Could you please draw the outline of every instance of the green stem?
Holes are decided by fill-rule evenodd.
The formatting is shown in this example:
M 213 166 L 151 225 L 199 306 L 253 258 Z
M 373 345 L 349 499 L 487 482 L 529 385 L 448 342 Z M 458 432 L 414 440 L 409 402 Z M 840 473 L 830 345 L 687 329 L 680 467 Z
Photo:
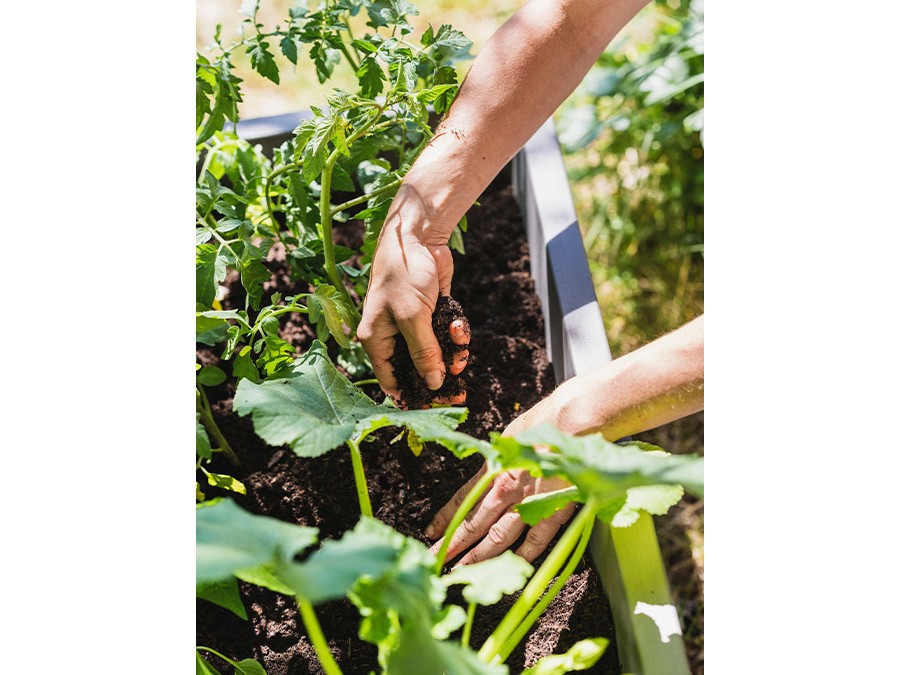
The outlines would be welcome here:
M 352 438 L 347 441 L 350 450 L 355 483 L 360 506 L 360 511 L 363 516 L 373 517 L 373 513 L 368 491 L 360 449 L 361 437 L 358 441 Z
M 302 621 L 326 675 L 342 675 L 342 671 L 332 656 L 326 640 L 319 623 L 312 604 L 298 596 L 297 601 Z
M 379 382 L 376 377 L 371 379 L 362 380 L 352 383 L 356 386 L 361 386 L 374 384 L 378 384 Z
M 583 556 L 591 535 L 595 518 L 587 519 L 581 533 L 581 538 L 564 569 L 560 573 L 554 583 L 505 642 L 501 647 L 499 652 L 500 662 L 504 662 L 529 631 L 548 606 L 557 595 L 570 577 Z
M 234 257 L 236 261 L 240 260 L 239 256 L 234 251 L 226 240 L 221 237 L 221 235 L 207 222 L 212 216 L 207 215 L 205 219 L 202 221 L 198 219 L 197 222 L 211 233 L 213 237 L 219 241 L 221 245 L 227 249 Z
M 220 451 L 235 465 L 241 465 L 240 460 L 234 452 L 216 424 L 212 415 L 208 400 L 202 388 L 198 384 L 197 395 L 197 409 L 200 414 L 200 421 L 216 442 Z
M 374 190 L 369 193 L 353 199 L 331 208 L 331 217 L 344 210 L 356 206 L 399 186 L 403 182 L 401 177 L 390 183 Z
M 442 543 L 437 554 L 434 570 L 437 575 L 441 573 L 453 535 L 468 514 L 494 479 L 500 473 L 500 469 L 493 471 L 488 471 L 480 478 L 461 503 L 446 529 L 443 538 Z
M 596 505 L 595 500 L 589 500 L 554 547 L 542 565 L 534 575 L 506 615 L 478 652 L 479 659 L 487 663 L 492 663 L 506 641 L 520 624 L 571 555 L 582 534 L 587 522 L 595 517 Z
M 461 645 L 468 648 L 477 604 L 473 602 L 468 604 L 467 619 L 466 623 L 464 626 L 461 638 Z
M 347 47 L 343 40 L 343 36 L 341 36 L 339 48 L 347 59 L 349 65 L 353 68 L 354 75 L 359 68 L 358 64 L 355 62 L 347 48 Z
M 360 317 L 355 303 L 350 296 L 338 273 L 335 259 L 332 229 L 332 216 L 330 200 L 331 196 L 331 182 L 333 169 L 340 154 L 340 150 L 336 149 L 327 157 L 320 179 L 321 190 L 320 201 L 320 219 L 324 261 L 326 274 L 335 288 L 342 293 L 349 307 L 353 309 L 353 329 L 358 324 Z M 346 145 L 349 146 L 367 132 L 378 119 L 383 111 L 382 106 L 376 104 L 377 111 L 369 120 L 346 139 Z
M 273 205 L 270 196 L 270 190 L 273 180 L 277 177 L 283 174 L 298 170 L 302 167 L 303 161 L 302 158 L 300 161 L 289 164 L 273 171 L 266 176 L 264 183 L 264 195 L 267 213 L 274 229 L 279 239 L 284 244 L 280 231 L 280 224 L 275 220 Z M 293 231 L 294 236 L 299 236 L 299 232 Z
M 233 660 L 216 650 L 206 646 L 197 645 L 196 648 L 198 650 L 203 650 L 216 656 L 220 658 L 225 661 L 231 665 L 236 667 L 238 665 L 237 662 Z

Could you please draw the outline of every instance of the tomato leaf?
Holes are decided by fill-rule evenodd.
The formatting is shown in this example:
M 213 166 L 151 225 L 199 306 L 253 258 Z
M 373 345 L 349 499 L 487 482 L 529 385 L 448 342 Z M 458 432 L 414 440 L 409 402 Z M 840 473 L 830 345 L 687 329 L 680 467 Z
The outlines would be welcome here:
M 279 84 L 279 71 L 273 55 L 269 49 L 268 44 L 263 38 L 258 38 L 248 47 L 247 52 L 250 57 L 252 67 L 260 74 L 276 84 Z

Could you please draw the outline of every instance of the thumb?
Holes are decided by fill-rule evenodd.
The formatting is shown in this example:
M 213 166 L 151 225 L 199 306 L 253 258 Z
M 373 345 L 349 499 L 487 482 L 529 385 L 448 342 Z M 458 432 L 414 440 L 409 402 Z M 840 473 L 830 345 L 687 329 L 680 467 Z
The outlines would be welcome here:
M 406 321 L 398 321 L 398 327 L 406 340 L 409 352 L 415 367 L 431 390 L 439 389 L 443 383 L 445 375 L 445 367 L 440 346 L 432 328 L 430 314 L 422 313 L 413 318 Z

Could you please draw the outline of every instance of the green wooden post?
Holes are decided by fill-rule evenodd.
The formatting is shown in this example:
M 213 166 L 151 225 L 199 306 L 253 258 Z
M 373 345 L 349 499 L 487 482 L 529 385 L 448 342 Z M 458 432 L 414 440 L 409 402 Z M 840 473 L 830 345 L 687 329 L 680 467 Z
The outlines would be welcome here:
M 617 528 L 598 522 L 590 543 L 590 550 L 612 609 L 616 627 L 617 648 L 623 672 L 639 675 L 690 675 L 681 634 L 677 611 L 672 601 L 651 516 L 643 512 L 638 520 L 629 528 Z

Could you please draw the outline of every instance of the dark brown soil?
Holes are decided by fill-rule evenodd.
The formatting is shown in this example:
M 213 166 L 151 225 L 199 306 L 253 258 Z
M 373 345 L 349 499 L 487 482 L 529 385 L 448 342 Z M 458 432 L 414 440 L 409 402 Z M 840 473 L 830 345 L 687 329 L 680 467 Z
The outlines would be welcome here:
M 437 399 L 452 403 L 457 396 L 466 392 L 465 370 L 457 375 L 451 374 L 449 369 L 457 354 L 469 348 L 469 342 L 458 345 L 450 339 L 450 325 L 456 320 L 462 320 L 468 327 L 468 322 L 459 303 L 452 297 L 443 295 L 438 297 L 432 320 L 432 326 L 442 351 L 446 373 L 442 386 L 436 390 L 429 389 L 424 379 L 416 370 L 405 339 L 399 332 L 395 337 L 394 353 L 389 361 L 393 368 L 401 395 L 398 406 L 409 409 L 419 409 L 430 406 Z M 470 355 L 467 361 L 467 368 L 473 361 Z M 471 338 L 470 329 L 468 333 Z
M 466 240 L 467 256 L 455 256 L 454 296 L 467 310 L 472 333 L 470 347 L 473 363 L 466 369 L 469 415 L 461 430 L 481 438 L 503 430 L 516 416 L 548 394 L 555 384 L 544 346 L 544 326 L 529 272 L 528 251 L 521 219 L 506 175 L 501 174 L 469 215 L 470 228 Z M 247 485 L 247 494 L 235 501 L 253 512 L 320 529 L 320 538 L 337 538 L 360 518 L 349 454 L 338 449 L 316 459 L 297 458 L 289 449 L 268 447 L 254 434 L 250 420 L 232 414 L 233 383 L 207 389 L 215 418 L 243 463 L 237 470 L 223 463 L 217 468 L 233 474 Z M 375 516 L 402 533 L 426 541 L 423 532 L 433 516 L 482 464 L 477 456 L 461 461 L 431 443 L 418 458 L 400 443 L 390 444 L 395 429 L 382 429 L 362 450 Z M 322 673 L 292 599 L 242 582 L 241 593 L 250 620 L 246 623 L 227 611 L 202 600 L 197 600 L 197 644 L 210 646 L 235 659 L 251 657 L 260 661 L 270 675 Z M 591 673 L 619 673 L 611 614 L 595 572 L 583 562 L 538 623 L 507 662 L 514 674 L 546 654 L 563 652 L 581 638 L 608 636 L 613 643 Z M 358 639 L 359 615 L 349 600 L 321 604 L 316 609 L 333 654 L 346 674 L 377 672 L 376 647 Z M 511 597 L 492 607 L 479 608 L 471 643 L 477 649 L 512 602 Z M 282 335 L 303 351 L 315 337 L 300 317 L 293 317 Z M 285 274 L 281 272 L 269 292 L 296 293 Z M 220 350 L 202 347 L 197 355 L 201 363 L 217 363 Z M 384 397 L 376 387 L 365 389 L 376 401 Z M 226 673 L 231 671 L 224 663 L 211 658 Z

